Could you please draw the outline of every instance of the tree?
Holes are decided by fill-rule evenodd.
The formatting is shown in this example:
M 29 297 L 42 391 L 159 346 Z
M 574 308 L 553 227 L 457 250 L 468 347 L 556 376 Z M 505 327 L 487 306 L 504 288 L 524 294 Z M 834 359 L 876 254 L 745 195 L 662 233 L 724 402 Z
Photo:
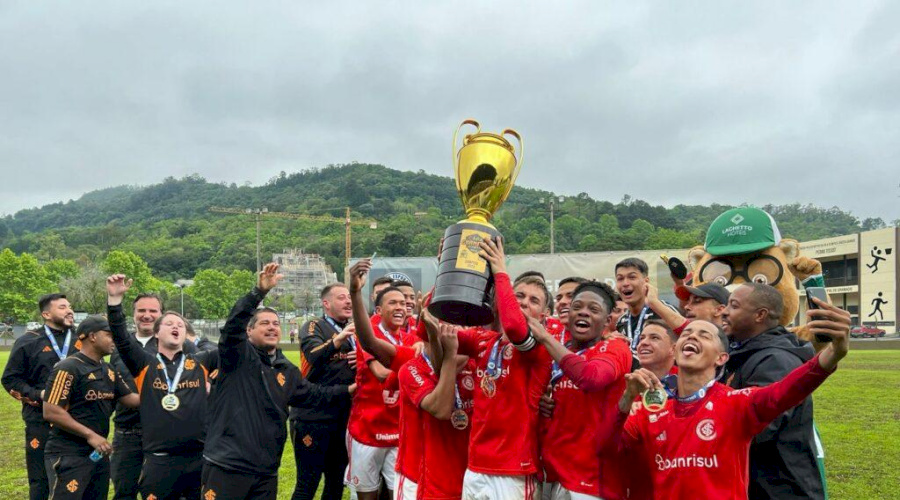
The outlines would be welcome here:
M 60 288 L 68 297 L 75 311 L 82 311 L 94 314 L 105 312 L 106 306 L 106 274 L 95 263 L 88 263 L 74 276 L 64 277 L 60 282 Z
M 55 283 L 60 283 L 63 279 L 76 277 L 80 273 L 80 269 L 78 265 L 74 260 L 66 259 L 55 259 L 46 263 L 44 266 L 48 279 Z
M 160 280 L 153 276 L 150 268 L 142 258 L 134 253 L 129 251 L 114 250 L 108 254 L 101 267 L 102 271 L 108 275 L 117 274 L 124 274 L 134 282 L 126 296 L 125 301 L 130 303 L 139 293 L 153 293 L 171 295 L 175 287 L 168 287 Z
M 229 301 L 227 292 L 228 284 L 228 277 L 224 272 L 214 269 L 205 269 L 198 272 L 193 279 L 194 283 L 185 290 L 196 302 L 204 318 L 217 319 L 225 317 L 235 301 Z
M 0 289 L 0 318 L 6 319 L 11 318 L 19 322 L 25 322 L 31 319 L 36 319 L 40 316 L 37 306 L 37 302 L 41 295 L 52 292 L 55 285 L 47 277 L 46 272 L 41 266 L 35 257 L 26 253 L 17 256 L 7 247 L 0 252 L 0 281 L 3 285 Z

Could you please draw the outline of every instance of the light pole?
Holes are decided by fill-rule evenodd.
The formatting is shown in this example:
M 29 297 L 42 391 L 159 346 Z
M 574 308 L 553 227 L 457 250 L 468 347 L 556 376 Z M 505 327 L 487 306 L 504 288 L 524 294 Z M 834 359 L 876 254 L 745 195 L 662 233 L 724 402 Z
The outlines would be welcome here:
M 193 280 L 187 280 L 179 279 L 173 284 L 180 289 L 180 312 L 183 317 L 184 315 L 184 287 L 193 285 Z
M 550 254 L 555 254 L 555 202 L 557 201 L 557 197 L 552 196 L 548 198 L 549 202 L 550 216 Z M 561 203 L 566 199 L 562 196 L 558 196 L 558 203 Z M 546 200 L 542 197 L 539 201 L 543 204 Z
M 261 271 L 260 248 L 260 222 L 262 214 L 268 213 L 268 209 L 265 207 L 262 208 L 250 209 L 246 209 L 245 212 L 251 214 L 255 214 L 256 230 L 256 268 L 257 276 Z

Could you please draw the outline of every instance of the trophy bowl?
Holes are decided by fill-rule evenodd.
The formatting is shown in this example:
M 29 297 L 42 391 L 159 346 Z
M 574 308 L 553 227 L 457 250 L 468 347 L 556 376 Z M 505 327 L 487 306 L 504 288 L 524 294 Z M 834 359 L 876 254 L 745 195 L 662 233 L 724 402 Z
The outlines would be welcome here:
M 480 251 L 479 243 L 484 239 L 502 236 L 489 221 L 509 195 L 519 172 L 523 158 L 523 141 L 517 131 L 508 128 L 499 134 L 481 132 L 480 123 L 469 118 L 460 124 L 453 136 L 453 152 L 456 184 L 467 218 L 447 228 L 445 232 L 432 301 L 428 307 L 429 312 L 442 321 L 463 326 L 487 325 L 494 320 L 493 305 L 493 280 L 488 263 L 478 255 Z M 457 148 L 457 141 L 460 129 L 466 125 L 474 126 L 476 132 L 464 135 L 461 147 Z M 518 143 L 518 155 L 506 136 L 514 137 Z

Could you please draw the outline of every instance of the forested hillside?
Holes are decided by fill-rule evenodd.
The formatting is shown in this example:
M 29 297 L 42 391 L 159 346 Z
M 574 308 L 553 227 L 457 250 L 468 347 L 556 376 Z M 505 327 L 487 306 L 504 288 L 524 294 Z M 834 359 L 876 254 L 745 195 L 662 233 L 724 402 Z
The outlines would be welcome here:
M 167 280 L 192 277 L 201 269 L 212 268 L 227 271 L 255 268 L 255 229 L 252 216 L 213 214 L 208 207 L 267 208 L 271 211 L 342 216 L 344 206 L 350 206 L 354 215 L 378 219 L 378 228 L 354 227 L 353 255 L 361 255 L 420 256 L 433 254 L 438 240 L 445 227 L 463 217 L 453 179 L 428 174 L 396 171 L 379 165 L 349 164 L 280 175 L 261 186 L 213 184 L 198 176 L 165 179 L 161 184 L 144 187 L 123 186 L 91 192 L 76 200 L 23 211 L 0 220 L 0 244 L 18 254 L 25 251 L 43 262 L 56 258 L 100 262 L 110 250 L 127 250 L 145 259 L 155 276 Z M 595 200 L 583 193 L 556 204 L 556 248 L 558 252 L 616 250 L 646 248 L 687 247 L 700 243 L 711 220 L 730 206 L 676 206 L 670 209 L 625 196 L 617 203 Z M 509 253 L 549 252 L 549 208 L 539 200 L 551 194 L 518 185 L 495 219 L 495 224 L 507 237 Z M 340 274 L 343 258 L 343 226 L 339 224 L 263 217 L 262 230 L 262 255 L 269 255 L 287 248 L 300 248 L 323 255 Z M 804 240 L 843 234 L 884 225 L 879 219 L 861 221 L 840 209 L 790 205 L 764 207 L 777 219 L 784 235 Z

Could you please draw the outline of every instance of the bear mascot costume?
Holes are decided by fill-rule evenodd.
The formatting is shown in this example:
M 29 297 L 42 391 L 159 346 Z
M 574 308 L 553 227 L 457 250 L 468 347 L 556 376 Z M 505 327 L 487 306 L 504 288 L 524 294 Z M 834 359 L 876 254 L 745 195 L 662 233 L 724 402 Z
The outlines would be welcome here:
M 786 327 L 792 323 L 799 310 L 799 295 L 795 277 L 805 287 L 824 286 L 821 263 L 814 259 L 800 255 L 800 246 L 797 240 L 782 238 L 775 220 L 765 211 L 751 207 L 739 207 L 725 212 L 715 219 L 707 232 L 705 245 L 695 247 L 689 251 L 688 259 L 692 270 L 692 287 L 709 282 L 717 283 L 730 289 L 749 281 L 771 285 L 782 295 L 784 307 L 780 324 Z M 791 329 L 803 340 L 813 341 L 805 325 Z M 814 343 L 817 351 L 825 346 Z

